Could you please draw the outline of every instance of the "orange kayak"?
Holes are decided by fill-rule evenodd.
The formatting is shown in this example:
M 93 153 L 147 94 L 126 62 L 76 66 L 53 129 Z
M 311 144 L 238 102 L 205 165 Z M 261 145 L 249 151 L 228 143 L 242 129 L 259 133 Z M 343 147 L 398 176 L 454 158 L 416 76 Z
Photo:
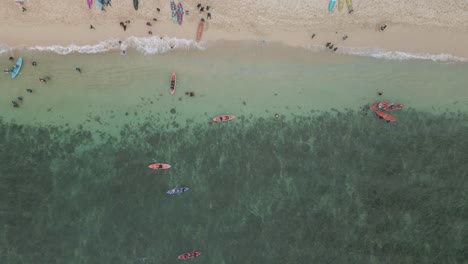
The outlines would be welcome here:
M 154 170 L 163 169 L 168 169 L 172 167 L 168 164 L 156 163 L 154 164 L 152 164 L 148 166 L 149 168 Z
M 221 115 L 223 116 L 218 116 L 213 118 L 213 121 L 216 122 L 224 122 L 229 121 L 234 119 L 236 117 L 233 115 Z
M 204 23 L 204 19 L 202 19 L 199 24 L 198 27 L 196 39 L 197 43 L 198 42 L 200 41 L 203 33 Z
M 375 110 L 384 108 L 392 104 L 388 101 L 381 101 L 383 102 L 376 103 L 372 105 L 371 105 L 369 109 L 371 110 Z
M 392 116 L 386 113 L 380 111 L 376 111 L 375 113 L 377 117 L 384 120 L 388 122 L 395 123 L 396 123 L 396 119 Z

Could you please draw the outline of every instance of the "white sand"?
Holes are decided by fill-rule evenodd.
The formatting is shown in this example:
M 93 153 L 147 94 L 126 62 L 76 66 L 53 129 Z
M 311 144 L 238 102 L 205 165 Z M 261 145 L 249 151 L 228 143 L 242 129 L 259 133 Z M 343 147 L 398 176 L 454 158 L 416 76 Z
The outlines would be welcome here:
M 468 2 L 464 0 L 451 0 L 450 3 L 438 0 L 413 1 L 401 0 L 388 1 L 374 0 L 354 0 L 354 13 L 348 14 L 345 7 L 340 13 L 336 6 L 332 13 L 327 13 L 328 1 L 296 0 L 292 1 L 268 0 L 257 1 L 247 0 L 213 0 L 207 1 L 191 0 L 183 3 L 185 10 L 189 10 L 190 14 L 184 17 L 184 24 L 180 26 L 172 23 L 170 13 L 170 2 L 165 0 L 140 0 L 139 10 L 135 11 L 131 0 L 112 0 L 112 7 L 106 7 L 106 12 L 98 11 L 94 0 L 93 9 L 89 10 L 85 0 L 52 1 L 48 0 L 25 0 L 26 12 L 21 12 L 18 4 L 13 0 L 2 0 L 0 4 L 0 17 L 3 22 L 0 26 L 0 42 L 9 46 L 24 46 L 62 44 L 91 44 L 113 37 L 148 36 L 148 30 L 152 31 L 154 35 L 173 36 L 180 38 L 194 39 L 198 23 L 201 17 L 206 17 L 206 11 L 200 14 L 196 8 L 197 2 L 211 7 L 212 20 L 207 20 L 203 40 L 219 39 L 280 41 L 288 44 L 302 46 L 314 45 L 319 46 L 329 41 L 334 43 L 339 47 L 383 48 L 389 50 L 432 53 L 447 53 L 468 58 Z M 118 22 L 132 20 L 125 33 Z M 384 32 L 376 30 L 380 24 L 389 25 Z M 89 30 L 90 23 L 95 26 L 97 30 Z M 345 34 L 350 37 L 345 41 L 340 38 Z M 146 21 L 153 23 L 152 28 L 145 25 Z M 312 41 L 310 37 L 314 32 L 317 36 Z M 151 18 L 157 18 L 159 22 L 153 22 Z M 157 7 L 161 9 L 160 13 L 155 12 Z

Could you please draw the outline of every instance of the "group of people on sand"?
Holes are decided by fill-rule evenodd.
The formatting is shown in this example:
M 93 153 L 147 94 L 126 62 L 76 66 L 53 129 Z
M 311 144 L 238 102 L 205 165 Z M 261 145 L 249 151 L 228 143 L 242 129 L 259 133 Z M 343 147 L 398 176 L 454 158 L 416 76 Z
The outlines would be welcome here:
M 211 19 L 211 13 L 209 12 L 210 8 L 211 7 L 207 5 L 206 7 L 202 6 L 202 4 L 200 3 L 198 3 L 197 6 L 196 6 L 199 11 L 199 13 L 201 13 L 205 11 L 206 9 L 207 13 L 207 19 Z

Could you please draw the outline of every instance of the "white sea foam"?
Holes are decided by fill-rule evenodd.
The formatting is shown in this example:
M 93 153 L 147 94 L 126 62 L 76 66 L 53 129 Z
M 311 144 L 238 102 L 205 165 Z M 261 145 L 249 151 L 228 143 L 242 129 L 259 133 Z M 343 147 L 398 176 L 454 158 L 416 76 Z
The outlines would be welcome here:
M 382 59 L 401 60 L 416 59 L 425 60 L 429 60 L 441 62 L 448 62 L 452 61 L 457 62 L 467 62 L 468 58 L 454 56 L 450 54 L 441 54 L 419 53 L 414 53 L 398 51 L 389 51 L 381 49 L 370 49 L 348 48 L 341 48 L 341 52 L 348 54 L 361 56 L 365 56 Z
M 129 48 L 133 48 L 144 54 L 155 54 L 164 53 L 172 49 L 192 49 L 190 48 L 204 49 L 201 45 L 192 40 L 163 37 L 154 36 L 150 37 L 134 37 L 132 36 L 123 41 L 119 45 L 119 39 L 115 38 L 103 41 L 93 45 L 77 45 L 73 44 L 65 46 L 60 45 L 42 46 L 35 46 L 27 48 L 27 50 L 52 52 L 57 54 L 66 55 L 72 53 L 81 53 L 85 54 L 102 53 L 110 51 L 125 50 Z M 11 49 L 0 46 L 0 54 L 8 51 Z

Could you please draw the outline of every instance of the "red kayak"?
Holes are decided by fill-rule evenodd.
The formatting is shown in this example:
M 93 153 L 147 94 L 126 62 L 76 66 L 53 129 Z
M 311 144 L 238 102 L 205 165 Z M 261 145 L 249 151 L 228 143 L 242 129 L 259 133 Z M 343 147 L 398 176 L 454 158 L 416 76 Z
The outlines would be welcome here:
M 178 259 L 188 259 L 200 256 L 202 254 L 199 252 L 188 252 L 178 256 Z
M 384 120 L 388 122 L 396 123 L 396 119 L 392 116 L 386 113 L 380 111 L 376 111 L 375 113 L 377 117 Z
M 371 105 L 369 109 L 372 110 L 382 109 L 389 106 L 390 105 L 392 104 L 388 101 L 381 101 L 383 102 L 376 103 L 372 105 Z
M 152 164 L 148 166 L 149 168 L 154 170 L 163 169 L 168 169 L 172 167 L 168 164 L 156 163 L 154 164 Z
M 173 72 L 171 78 L 171 80 L 170 93 L 173 94 L 175 93 L 176 81 L 176 74 L 177 73 Z
M 405 106 L 402 104 L 395 104 L 391 103 L 393 104 L 383 107 L 382 109 L 386 111 L 395 110 L 399 110 L 403 108 Z
M 229 121 L 234 119 L 236 117 L 233 115 L 221 115 L 223 116 L 218 116 L 213 118 L 213 121 L 216 122 L 224 122 Z

